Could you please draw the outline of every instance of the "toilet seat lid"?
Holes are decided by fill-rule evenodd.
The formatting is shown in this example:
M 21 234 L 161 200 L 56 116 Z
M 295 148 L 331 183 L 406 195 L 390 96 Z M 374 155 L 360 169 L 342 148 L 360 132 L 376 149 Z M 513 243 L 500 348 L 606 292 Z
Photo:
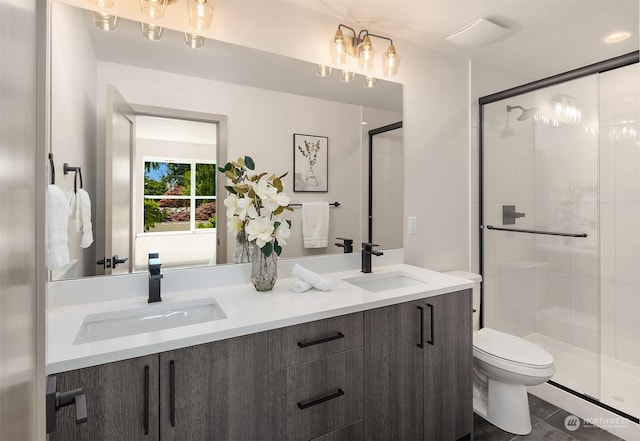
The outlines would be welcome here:
M 483 328 L 473 333 L 473 344 L 474 348 L 492 356 L 507 360 L 514 363 L 523 364 L 531 366 L 540 367 L 548 366 L 553 364 L 554 360 L 552 355 L 537 345 L 521 338 L 513 335 L 494 330 L 490 328 Z

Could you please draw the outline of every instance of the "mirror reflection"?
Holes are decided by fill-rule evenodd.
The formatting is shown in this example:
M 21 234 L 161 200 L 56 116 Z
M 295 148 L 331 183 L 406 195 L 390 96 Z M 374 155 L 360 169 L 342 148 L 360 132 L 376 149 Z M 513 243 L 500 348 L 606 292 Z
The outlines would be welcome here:
M 198 50 L 185 45 L 184 34 L 165 29 L 159 42 L 141 38 L 140 24 L 120 18 L 115 32 L 100 30 L 94 24 L 91 12 L 54 1 L 52 5 L 51 62 L 51 150 L 55 157 L 57 184 L 66 192 L 73 191 L 73 174 L 64 175 L 61 169 L 64 162 L 83 168 L 84 188 L 91 197 L 95 242 L 87 249 L 80 248 L 80 235 L 69 228 L 70 265 L 51 272 L 52 280 L 146 270 L 148 249 L 159 250 L 165 268 L 233 262 L 234 238 L 227 230 L 223 201 L 226 196 L 224 176 L 215 172 L 215 166 L 248 154 L 255 160 L 257 171 L 281 174 L 289 172 L 283 183 L 294 205 L 306 202 L 339 202 L 339 207 L 331 207 L 327 248 L 304 248 L 300 207 L 292 212 L 292 233 L 281 258 L 343 252 L 334 245 L 336 237 L 353 238 L 356 244 L 369 236 L 366 225 L 368 190 L 366 168 L 368 157 L 367 130 L 402 120 L 402 85 L 379 80 L 375 88 L 363 88 L 364 77 L 356 75 L 351 82 L 341 81 L 339 71 L 324 77 L 316 75 L 317 65 L 208 39 Z M 293 192 L 294 134 L 301 133 L 328 138 L 327 192 Z M 390 188 L 382 174 L 376 178 L 377 187 Z M 402 208 L 391 210 L 401 222 Z M 395 142 L 402 149 L 401 135 Z

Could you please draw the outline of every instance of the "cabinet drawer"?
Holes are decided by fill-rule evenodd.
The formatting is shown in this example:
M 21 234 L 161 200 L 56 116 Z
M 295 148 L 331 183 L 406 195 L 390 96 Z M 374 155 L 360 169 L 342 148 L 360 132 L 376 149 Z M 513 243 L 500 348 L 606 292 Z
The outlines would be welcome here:
M 345 427 L 336 430 L 314 439 L 311 441 L 364 441 L 364 426 L 363 419 L 357 422 Z
M 326 319 L 269 331 L 269 367 L 271 371 L 280 369 L 301 363 L 317 359 L 363 346 L 363 313 L 353 314 Z
M 363 418 L 363 350 L 360 348 L 273 372 L 269 374 L 270 412 L 273 440 L 309 440 L 346 426 Z

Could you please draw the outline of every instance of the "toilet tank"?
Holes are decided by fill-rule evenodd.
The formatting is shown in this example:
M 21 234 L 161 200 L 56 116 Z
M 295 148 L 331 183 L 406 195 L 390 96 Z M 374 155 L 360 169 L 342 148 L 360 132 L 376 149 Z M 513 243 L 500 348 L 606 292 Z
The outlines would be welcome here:
M 479 274 L 466 271 L 462 270 L 456 270 L 454 271 L 450 271 L 445 273 L 453 276 L 463 278 L 475 282 L 472 289 L 473 315 L 473 330 L 479 330 L 480 314 L 480 302 L 481 304 L 480 295 L 480 284 L 482 280 L 482 276 Z

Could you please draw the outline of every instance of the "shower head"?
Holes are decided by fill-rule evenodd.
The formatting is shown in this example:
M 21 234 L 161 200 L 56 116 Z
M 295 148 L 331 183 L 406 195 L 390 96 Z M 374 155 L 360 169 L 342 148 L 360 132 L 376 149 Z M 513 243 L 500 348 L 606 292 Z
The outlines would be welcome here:
M 535 113 L 537 110 L 537 108 L 533 108 L 525 109 L 524 107 L 520 106 L 511 106 L 507 105 L 507 112 L 510 112 L 515 109 L 518 109 L 522 111 L 522 114 L 518 117 L 517 118 L 518 121 L 525 121 L 532 117 Z

